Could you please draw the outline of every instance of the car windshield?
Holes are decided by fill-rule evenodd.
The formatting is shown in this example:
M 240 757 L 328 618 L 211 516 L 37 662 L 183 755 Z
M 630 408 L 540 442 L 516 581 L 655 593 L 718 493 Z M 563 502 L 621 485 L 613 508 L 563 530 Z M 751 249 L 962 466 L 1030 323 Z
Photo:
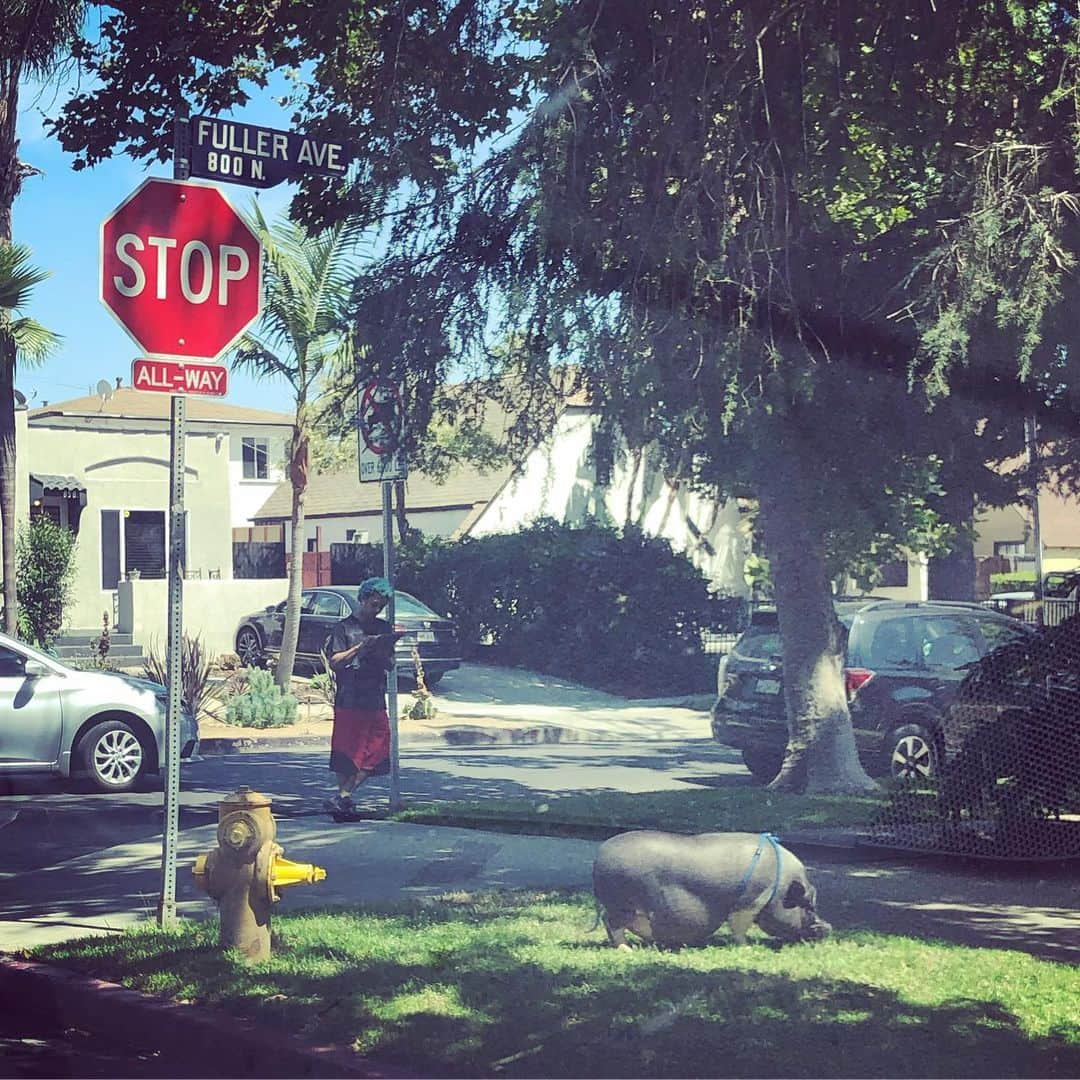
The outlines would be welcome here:
M 441 618 L 436 612 L 411 595 L 397 590 L 395 594 L 395 615 L 409 614 L 421 616 L 425 618 Z
M 395 590 L 395 616 L 412 615 L 430 619 L 437 619 L 442 618 L 435 611 L 410 594 Z M 359 600 L 359 593 L 356 589 L 349 594 L 354 601 Z
M 778 628 L 774 626 L 759 626 L 748 629 L 738 643 L 735 650 L 742 657 L 753 659 L 779 659 L 782 654 L 781 640 Z
M 21 640 L 9 638 L 5 635 L 0 634 L 0 645 L 20 651 L 29 658 L 42 661 L 49 665 L 70 671 L 74 669 L 57 657 L 34 647 Z

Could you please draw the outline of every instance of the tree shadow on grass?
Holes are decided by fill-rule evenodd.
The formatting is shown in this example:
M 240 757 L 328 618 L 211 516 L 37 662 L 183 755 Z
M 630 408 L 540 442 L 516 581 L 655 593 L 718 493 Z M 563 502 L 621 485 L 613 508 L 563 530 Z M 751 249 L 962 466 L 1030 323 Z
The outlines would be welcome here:
M 1075 1076 L 1080 1070 L 1080 1046 L 1063 1032 L 1037 1038 L 1024 1032 L 1017 1017 L 992 1000 L 953 1000 L 937 1006 L 914 1004 L 891 991 L 845 978 L 803 977 L 737 969 L 740 955 L 722 946 L 678 952 L 644 949 L 629 954 L 591 943 L 576 920 L 582 909 L 538 905 L 533 897 L 473 898 L 384 912 L 385 922 L 357 917 L 358 937 L 343 929 L 337 939 L 329 939 L 314 914 L 285 923 L 274 961 L 253 970 L 206 951 L 200 938 L 191 939 L 201 984 L 215 1007 L 315 1042 L 351 1047 L 427 1076 L 479 1075 L 517 1077 L 870 1076 Z M 165 979 L 194 965 L 183 941 L 173 940 L 151 954 L 140 952 L 139 970 Z

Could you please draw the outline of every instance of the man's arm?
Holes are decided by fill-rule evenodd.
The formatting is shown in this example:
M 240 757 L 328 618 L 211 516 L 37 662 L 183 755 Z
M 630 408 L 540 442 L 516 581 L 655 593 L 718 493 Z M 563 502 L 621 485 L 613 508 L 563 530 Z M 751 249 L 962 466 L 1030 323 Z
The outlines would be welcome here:
M 368 655 L 378 639 L 372 636 L 366 636 L 357 644 L 349 646 L 344 636 L 334 631 L 327 640 L 324 650 L 328 656 L 331 668 L 336 671 L 356 657 Z

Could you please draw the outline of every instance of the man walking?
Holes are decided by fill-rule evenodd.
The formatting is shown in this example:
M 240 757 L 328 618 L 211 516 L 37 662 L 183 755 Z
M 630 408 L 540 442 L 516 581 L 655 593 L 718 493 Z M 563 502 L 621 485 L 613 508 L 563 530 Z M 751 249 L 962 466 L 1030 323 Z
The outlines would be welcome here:
M 347 815 L 356 811 L 351 795 L 370 775 L 384 775 L 389 772 L 390 733 L 385 694 L 386 673 L 394 662 L 394 632 L 388 622 L 378 616 L 392 595 L 392 587 L 385 578 L 373 577 L 362 582 L 358 590 L 359 606 L 330 633 L 323 650 L 336 677 L 336 688 L 329 769 L 337 776 L 338 793 L 327 801 L 325 809 L 334 815 Z

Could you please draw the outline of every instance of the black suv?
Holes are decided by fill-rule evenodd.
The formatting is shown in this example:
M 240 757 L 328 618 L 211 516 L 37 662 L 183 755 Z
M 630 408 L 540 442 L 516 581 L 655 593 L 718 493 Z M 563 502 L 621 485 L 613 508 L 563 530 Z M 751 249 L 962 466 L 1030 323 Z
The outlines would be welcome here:
M 965 675 L 966 667 L 1000 646 L 1029 636 L 1033 631 L 1019 621 L 976 604 L 943 601 L 909 602 L 878 599 L 835 602 L 837 614 L 845 633 L 845 680 L 854 730 L 862 763 L 869 773 L 903 780 L 936 775 L 945 754 L 940 722 Z M 745 764 L 762 782 L 772 779 L 779 770 L 787 740 L 780 637 L 775 609 L 758 611 L 729 654 L 721 658 L 718 673 L 718 698 L 712 709 L 712 729 L 715 740 L 741 750 Z

